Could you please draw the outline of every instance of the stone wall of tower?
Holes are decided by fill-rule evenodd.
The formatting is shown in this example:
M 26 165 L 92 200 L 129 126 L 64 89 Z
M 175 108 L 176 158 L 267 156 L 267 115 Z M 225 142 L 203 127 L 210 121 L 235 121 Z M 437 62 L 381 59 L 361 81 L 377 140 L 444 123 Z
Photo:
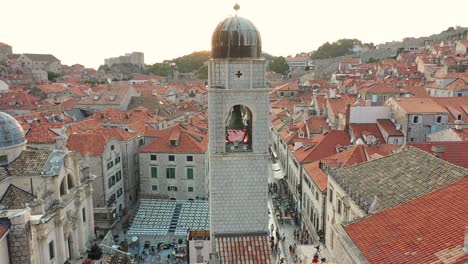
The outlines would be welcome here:
M 268 232 L 267 193 L 267 177 L 268 156 L 252 154 L 233 154 L 229 155 L 221 155 L 211 156 L 210 161 L 210 212 L 211 216 L 210 223 L 210 229 L 213 235 L 219 234 L 264 232 Z
M 268 137 L 269 133 L 268 124 L 268 97 L 270 89 L 266 88 L 264 81 L 265 67 L 264 60 L 211 60 L 210 65 L 210 88 L 208 92 L 209 116 L 209 166 L 210 230 L 213 235 L 219 234 L 264 232 L 268 232 L 268 215 L 267 211 L 268 197 L 267 188 L 268 170 Z M 226 152 L 226 123 L 230 109 L 239 104 L 248 107 L 252 114 L 252 151 L 240 152 Z M 234 75 L 239 72 L 243 73 L 241 77 Z

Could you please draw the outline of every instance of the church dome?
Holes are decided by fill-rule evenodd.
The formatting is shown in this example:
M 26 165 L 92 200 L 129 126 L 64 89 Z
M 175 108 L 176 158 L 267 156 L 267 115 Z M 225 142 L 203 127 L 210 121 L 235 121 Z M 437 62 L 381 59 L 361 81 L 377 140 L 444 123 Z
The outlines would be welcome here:
M 0 149 L 9 148 L 19 145 L 24 144 L 26 141 L 24 132 L 17 120 L 10 115 L 0 111 Z
M 261 56 L 261 38 L 260 33 L 252 22 L 242 17 L 235 16 L 233 17 L 229 17 L 218 24 L 212 35 L 212 58 L 216 59 L 219 58 L 257 58 Z

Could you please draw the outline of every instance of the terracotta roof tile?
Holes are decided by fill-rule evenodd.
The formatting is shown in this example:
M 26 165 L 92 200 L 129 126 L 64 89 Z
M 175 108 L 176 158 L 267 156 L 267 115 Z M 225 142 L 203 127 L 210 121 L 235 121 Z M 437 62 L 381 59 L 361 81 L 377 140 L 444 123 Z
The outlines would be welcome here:
M 468 176 L 446 187 L 430 192 L 425 195 L 393 208 L 389 208 L 374 215 L 370 215 L 362 220 L 344 227 L 345 230 L 370 263 L 453 263 L 464 255 L 463 247 L 468 215 L 468 208 L 466 197 L 468 197 Z
M 297 160 L 301 163 L 310 163 L 332 155 L 337 153 L 336 149 L 339 145 L 343 146 L 347 146 L 350 142 L 350 138 L 349 134 L 343 131 L 332 130 L 327 133 L 321 136 L 314 137 L 309 141 L 304 142 L 303 146 L 293 151 L 293 154 Z
M 468 175 L 468 170 L 445 161 L 434 156 L 417 148 L 411 147 L 389 156 L 345 168 L 340 168 L 335 171 L 331 171 L 330 176 L 339 184 L 345 184 L 347 189 L 348 188 L 354 191 L 350 196 L 362 210 L 367 211 L 375 196 L 377 196 L 380 204 L 380 209 L 392 207 L 423 195 L 434 190 L 444 187 Z
M 356 102 L 360 102 L 361 100 L 354 96 L 352 96 L 345 94 L 341 94 L 340 97 L 332 98 L 327 98 L 328 103 L 332 109 L 334 114 L 343 113 L 343 115 L 346 111 L 346 108 L 349 103 L 352 107 Z
M 65 91 L 64 87 L 62 85 L 58 84 L 50 84 L 46 85 L 38 85 L 37 88 L 41 90 L 43 92 L 47 94 L 50 93 L 61 93 Z
M 441 154 L 440 158 L 454 164 L 468 169 L 468 142 L 421 142 L 417 143 L 408 143 L 409 146 L 413 146 L 429 153 L 434 154 L 431 147 L 443 147 L 444 152 Z
M 215 241 L 216 251 L 219 255 L 220 259 L 220 263 L 227 264 L 251 263 L 254 264 L 269 264 L 273 263 L 271 260 L 271 250 L 269 242 L 269 235 L 259 235 L 253 234 L 251 235 L 236 235 L 216 236 Z
M 372 135 L 382 143 L 386 142 L 383 137 L 381 133 L 377 124 L 350 124 L 350 129 L 354 135 L 355 140 L 359 139 L 360 138 L 365 142 L 366 142 L 363 137 L 364 136 Z
M 400 98 L 397 100 L 393 98 L 388 99 L 393 100 L 402 108 L 408 113 L 448 113 L 448 112 L 445 108 L 441 106 L 434 100 L 436 98 L 423 98 L 414 97 L 410 98 Z
M 88 133 L 84 134 L 73 134 L 69 135 L 67 143 L 67 148 L 68 150 L 77 152 L 83 155 L 101 156 L 104 151 L 105 147 L 107 143 L 106 137 L 100 134 Z
M 41 100 L 40 99 L 29 94 L 23 91 L 9 91 L 11 92 L 0 93 L 0 110 L 33 110 L 38 108 L 38 105 Z
M 179 124 L 170 127 L 163 130 L 153 130 L 151 136 L 156 138 L 155 140 L 140 149 L 140 152 L 145 153 L 205 153 L 207 149 L 208 145 L 208 138 L 206 135 L 202 135 L 190 132 L 183 126 Z M 175 145 L 171 145 L 170 140 L 175 138 L 178 137 L 178 140 Z
M 313 182 L 317 185 L 321 192 L 326 192 L 327 188 L 328 181 L 328 177 L 327 174 L 320 169 L 320 163 L 321 162 L 317 161 L 312 163 L 306 164 L 303 167 L 305 171 L 309 176 Z
M 390 136 L 404 136 L 402 132 L 399 130 L 397 130 L 395 124 L 389 119 L 377 119 L 377 125 L 378 125 L 380 129 L 382 129 Z

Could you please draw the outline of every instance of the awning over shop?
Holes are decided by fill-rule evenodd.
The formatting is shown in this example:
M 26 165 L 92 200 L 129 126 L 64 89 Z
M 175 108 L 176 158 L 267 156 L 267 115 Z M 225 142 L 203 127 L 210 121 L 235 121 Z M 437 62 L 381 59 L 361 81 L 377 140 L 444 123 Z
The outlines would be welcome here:
M 285 175 L 283 171 L 278 163 L 272 163 L 273 177 L 274 179 L 279 180 L 283 178 L 284 178 Z

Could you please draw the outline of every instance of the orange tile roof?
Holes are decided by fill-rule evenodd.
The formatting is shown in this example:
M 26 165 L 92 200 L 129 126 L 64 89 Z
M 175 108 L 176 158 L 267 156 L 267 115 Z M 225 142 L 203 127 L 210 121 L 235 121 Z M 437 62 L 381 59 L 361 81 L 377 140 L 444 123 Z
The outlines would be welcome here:
M 362 88 L 359 89 L 360 92 L 363 92 L 373 94 L 393 94 L 397 95 L 400 93 L 400 89 L 390 84 L 382 83 L 378 83 L 373 85 Z
M 463 255 L 463 248 L 468 216 L 467 198 L 468 194 L 468 176 L 444 188 L 433 191 L 420 197 L 392 208 L 389 208 L 344 227 L 349 236 L 365 256 L 370 263 L 452 263 Z
M 279 91 L 299 91 L 299 87 L 297 82 L 289 82 L 284 84 L 283 84 L 274 88 L 272 92 L 269 93 L 273 93 Z
M 37 144 L 50 144 L 55 143 L 56 138 L 60 136 L 51 130 L 51 129 L 55 128 L 56 129 L 60 129 L 64 127 L 64 124 L 58 124 L 38 123 L 30 123 L 32 124 L 28 124 L 28 129 L 26 133 L 26 138 L 28 143 Z
M 215 236 L 215 243 L 216 251 L 219 255 L 221 263 L 231 264 L 238 263 L 267 264 L 272 264 L 271 257 L 271 248 L 269 242 L 269 237 L 267 234 L 263 235 L 239 235 L 234 234 L 227 236 Z
M 317 161 L 312 163 L 306 164 L 303 167 L 306 173 L 317 186 L 321 192 L 326 192 L 327 188 L 328 181 L 328 177 L 327 174 L 320 169 L 320 163 L 321 162 Z
M 132 110 L 121 110 L 109 108 L 108 109 L 101 111 L 93 113 L 93 115 L 89 118 L 102 123 L 125 124 L 130 124 L 139 121 L 155 124 L 161 120 L 161 118 L 151 113 L 147 110 L 143 108 L 136 109 Z
M 310 163 L 319 160 L 337 153 L 336 148 L 338 145 L 345 146 L 349 145 L 350 139 L 349 134 L 343 131 L 336 130 L 332 130 L 325 134 L 325 135 L 314 137 L 308 142 L 304 142 L 304 147 L 299 148 L 292 152 L 297 160 L 301 163 Z M 312 147 L 307 147 L 309 145 Z
M 403 98 L 395 99 L 391 98 L 390 100 L 394 100 L 405 112 L 410 113 L 448 113 L 448 111 L 444 108 L 434 101 L 434 98 L 424 98 L 413 97 L 409 98 Z
M 65 91 L 65 89 L 62 85 L 58 84 L 51 84 L 47 85 L 38 85 L 37 88 L 41 90 L 43 92 L 47 94 L 50 93 L 61 93 Z
M 430 96 L 427 92 L 427 91 L 424 87 L 418 86 L 407 86 L 402 89 L 405 91 L 411 94 L 416 97 L 430 97 Z
M 306 120 L 306 126 L 309 133 L 317 134 L 322 133 L 325 131 L 330 131 L 331 129 L 331 127 L 326 123 L 326 119 L 322 117 L 318 116 L 311 116 L 310 118 Z
M 395 124 L 389 119 L 377 119 L 377 124 L 390 136 L 404 136 L 402 132 L 399 130 L 397 130 Z
M 368 135 L 372 135 L 376 137 L 380 142 L 381 143 L 385 143 L 386 141 L 383 137 L 380 131 L 378 126 L 374 123 L 375 124 L 350 124 L 350 129 L 354 135 L 354 137 L 356 140 L 360 138 L 363 140 L 363 135 L 368 136 Z
M 468 97 L 434 97 L 432 99 L 449 113 L 448 118 L 449 116 L 449 122 L 454 124 L 455 120 L 457 120 L 459 114 L 460 116 L 461 114 L 463 122 L 468 122 Z
M 29 94 L 23 91 L 12 91 L 8 92 L 0 93 L 0 110 L 32 110 L 37 109 L 39 104 L 41 100 L 40 99 Z
M 420 149 L 433 154 L 432 147 L 435 146 L 444 148 L 444 152 L 439 156 L 444 160 L 456 165 L 466 168 L 468 168 L 468 141 L 462 142 L 451 142 L 426 142 L 412 143 L 408 143 L 408 146 L 413 146 Z
M 327 98 L 327 101 L 332 109 L 334 114 L 342 113 L 346 113 L 347 104 L 351 104 L 349 105 L 352 106 L 357 102 L 361 100 L 354 96 L 352 96 L 345 94 L 341 94 L 340 97 L 332 98 Z
M 107 143 L 106 137 L 100 134 L 88 133 L 83 133 L 81 134 L 73 134 L 69 135 L 67 142 L 67 149 L 71 151 L 75 151 L 83 155 L 101 156 L 103 154 L 105 147 Z
M 143 153 L 204 153 L 207 151 L 208 143 L 208 137 L 205 135 L 196 134 L 188 131 L 181 124 L 177 124 L 163 130 L 159 130 L 153 131 L 153 135 L 156 139 L 149 144 L 141 148 L 139 152 Z M 177 136 L 178 140 L 177 145 L 170 145 L 170 139 L 174 140 Z

